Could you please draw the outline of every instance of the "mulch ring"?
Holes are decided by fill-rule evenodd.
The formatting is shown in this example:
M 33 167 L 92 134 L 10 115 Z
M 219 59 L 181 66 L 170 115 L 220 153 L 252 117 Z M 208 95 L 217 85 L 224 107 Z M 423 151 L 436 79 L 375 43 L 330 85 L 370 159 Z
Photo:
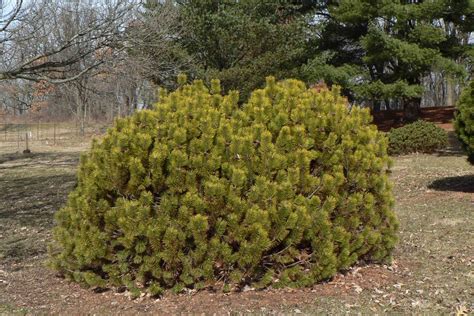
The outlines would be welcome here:
M 297 289 L 270 289 L 258 291 L 248 288 L 240 292 L 225 293 L 206 290 L 196 292 L 192 291 L 179 295 L 167 293 L 159 299 L 145 296 L 132 300 L 128 292 L 120 293 L 112 290 L 108 290 L 98 293 L 90 289 L 86 289 L 75 283 L 57 277 L 54 273 L 43 266 L 42 262 L 37 260 L 23 266 L 0 267 L 0 292 L 4 293 L 0 298 L 0 302 L 15 302 L 16 308 L 21 308 L 29 312 L 40 313 L 108 313 L 142 313 L 151 312 L 161 314 L 192 313 L 220 314 L 234 311 L 241 312 L 258 311 L 262 312 L 277 311 L 284 309 L 298 312 L 298 308 L 302 308 L 306 305 L 314 304 L 315 300 L 323 298 L 334 299 L 348 306 L 359 303 L 359 294 L 365 291 L 372 291 L 391 286 L 404 278 L 404 269 L 398 262 L 390 266 L 368 265 L 354 268 L 335 276 L 331 281 L 317 284 L 311 288 Z

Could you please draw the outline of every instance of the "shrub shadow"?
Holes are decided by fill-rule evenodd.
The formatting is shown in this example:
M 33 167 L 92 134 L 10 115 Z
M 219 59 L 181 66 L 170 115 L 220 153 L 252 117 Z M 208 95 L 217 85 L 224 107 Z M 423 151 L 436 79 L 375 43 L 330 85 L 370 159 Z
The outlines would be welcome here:
M 80 155 L 76 152 L 50 152 L 28 153 L 26 154 L 17 152 L 19 153 L 6 153 L 0 154 L 0 169 L 17 169 L 26 167 L 31 165 L 40 166 L 38 165 L 51 166 L 61 165 L 70 166 L 74 166 L 78 164 Z M 13 165 L 1 166 L 7 163 L 15 163 L 14 167 Z M 20 164 L 17 162 L 23 162 Z
M 0 262 L 17 263 L 35 257 L 45 255 L 51 229 L 54 225 L 54 213 L 65 204 L 68 192 L 75 186 L 76 178 L 74 174 L 67 173 L 61 174 L 29 175 L 25 169 L 25 175 L 10 177 L 8 173 L 0 178 Z
M 474 174 L 472 175 L 465 175 L 461 176 L 449 177 L 444 178 L 433 181 L 427 188 L 440 191 L 449 191 L 469 193 L 474 193 Z
M 467 157 L 466 153 L 464 151 L 460 150 L 444 149 L 445 150 L 440 150 L 435 153 L 436 156 L 441 157 Z
M 466 156 L 466 154 L 462 148 L 461 144 L 457 138 L 455 133 L 453 131 L 449 131 L 448 134 L 448 146 L 442 150 L 437 151 L 438 156 L 452 156 L 459 157 Z
M 12 179 L 0 179 L 0 185 L 3 189 L 0 193 L 0 221 L 4 221 L 8 219 L 12 219 L 20 225 L 40 226 L 46 222 L 51 226 L 54 212 L 65 202 L 68 192 L 74 187 L 76 180 L 75 174 L 65 174 L 63 175 L 28 176 Z

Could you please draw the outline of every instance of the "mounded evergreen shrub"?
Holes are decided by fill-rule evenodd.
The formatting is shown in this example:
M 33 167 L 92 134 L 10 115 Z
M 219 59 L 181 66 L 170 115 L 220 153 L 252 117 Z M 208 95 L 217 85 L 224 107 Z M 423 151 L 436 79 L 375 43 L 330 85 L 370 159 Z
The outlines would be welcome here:
M 464 89 L 458 102 L 457 109 L 458 111 L 455 118 L 455 129 L 457 136 L 468 155 L 468 161 L 472 164 L 474 164 L 474 81 L 471 81 L 469 85 Z
M 386 138 L 370 123 L 371 119 L 367 110 L 356 108 L 349 110 L 337 89 L 319 91 L 307 89 L 301 81 L 289 80 L 277 83 L 270 77 L 265 88 L 255 91 L 243 108 L 238 105 L 238 93 L 221 96 L 218 82 L 214 81 L 209 91 L 200 80 L 191 85 L 183 85 L 175 92 L 162 96 L 155 109 L 137 112 L 129 118 L 119 119 L 100 142 L 94 142 L 90 151 L 81 158 L 77 187 L 70 195 L 66 206 L 57 212 L 55 232 L 56 249 L 52 251 L 52 264 L 67 277 L 94 286 L 126 286 L 135 294 L 145 291 L 156 295 L 169 288 L 179 291 L 186 288 L 220 287 L 224 290 L 236 289 L 248 283 L 256 287 L 306 286 L 327 278 L 359 261 L 378 262 L 388 260 L 396 242 L 398 222 L 392 209 L 393 199 L 386 172 L 389 161 Z
M 444 130 L 433 123 L 420 120 L 416 121 L 416 122 L 408 124 L 402 127 L 393 129 L 388 133 L 389 145 L 389 154 L 394 155 L 406 154 L 418 152 L 421 153 L 431 153 L 444 148 L 448 145 L 448 135 Z

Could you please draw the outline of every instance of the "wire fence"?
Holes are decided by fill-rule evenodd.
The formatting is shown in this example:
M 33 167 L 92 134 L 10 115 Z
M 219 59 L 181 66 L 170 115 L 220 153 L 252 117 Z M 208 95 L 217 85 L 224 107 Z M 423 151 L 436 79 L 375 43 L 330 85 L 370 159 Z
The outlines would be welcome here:
M 106 131 L 106 126 L 89 126 L 82 128 L 73 123 L 39 123 L 0 123 L 0 152 L 8 153 L 11 152 L 33 151 L 45 147 L 62 146 L 72 146 L 89 141 L 92 136 L 101 135 Z

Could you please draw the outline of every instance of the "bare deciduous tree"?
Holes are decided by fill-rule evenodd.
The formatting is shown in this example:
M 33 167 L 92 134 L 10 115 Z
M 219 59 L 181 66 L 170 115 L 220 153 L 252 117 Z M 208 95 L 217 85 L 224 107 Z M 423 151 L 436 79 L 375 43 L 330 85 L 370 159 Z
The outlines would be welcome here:
M 125 44 L 130 57 L 127 62 L 135 69 L 139 72 L 141 76 L 150 80 L 157 84 L 168 88 L 173 87 L 176 78 L 179 73 L 184 72 L 189 73 L 193 71 L 193 58 L 187 53 L 186 48 L 176 42 L 176 39 L 182 36 L 185 29 L 180 14 L 179 9 L 176 5 L 175 1 L 167 0 L 162 1 L 158 0 L 147 1 L 140 7 L 133 22 L 127 30 L 127 37 Z
M 103 63 L 103 57 L 110 57 L 110 53 L 121 48 L 119 45 L 127 25 L 129 16 L 134 3 L 126 0 L 94 1 L 68 0 L 58 0 L 50 1 L 46 0 L 34 1 L 16 0 L 12 3 L 3 3 L 3 16 L 0 21 L 0 80 L 17 79 L 36 81 L 47 81 L 53 83 L 64 83 L 74 80 Z M 80 64 L 80 72 L 72 71 Z
M 27 111 L 40 101 L 42 113 L 59 118 L 74 117 L 82 131 L 90 119 L 111 119 L 116 116 L 126 115 L 138 109 L 150 106 L 153 102 L 157 84 L 172 87 L 177 74 L 190 68 L 192 61 L 174 40 L 181 35 L 182 27 L 177 10 L 172 1 L 158 1 L 156 10 L 148 10 L 142 0 L 40 0 L 36 2 L 25 0 L 17 0 L 4 7 L 6 12 L 1 22 L 0 69 L 0 104 L 11 114 Z M 34 93 L 37 84 L 49 86 L 41 95 Z

